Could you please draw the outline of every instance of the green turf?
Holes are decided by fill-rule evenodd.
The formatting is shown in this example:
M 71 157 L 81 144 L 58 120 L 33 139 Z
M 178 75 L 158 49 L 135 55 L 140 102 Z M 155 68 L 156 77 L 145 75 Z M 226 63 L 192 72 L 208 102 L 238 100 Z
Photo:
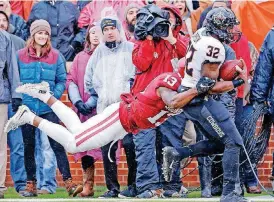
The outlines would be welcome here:
M 36 198 L 52 199 L 65 198 L 70 198 L 64 188 L 58 188 L 55 194 L 44 195 L 40 195 L 37 197 L 33 197 Z M 15 190 L 14 188 L 8 188 L 8 189 L 5 193 L 5 199 L 13 199 L 24 198 L 20 196 L 19 195 Z M 94 198 L 96 198 L 103 194 L 106 190 L 106 187 L 100 186 L 101 187 L 97 187 L 99 186 L 95 187 L 95 194 Z M 188 198 L 200 198 L 200 191 L 193 191 L 195 192 L 191 192 L 188 196 Z M 259 195 L 249 194 L 245 193 L 246 198 L 247 197 L 251 197 L 267 195 L 266 193 L 263 193 Z M 122 189 L 123 191 L 123 188 Z

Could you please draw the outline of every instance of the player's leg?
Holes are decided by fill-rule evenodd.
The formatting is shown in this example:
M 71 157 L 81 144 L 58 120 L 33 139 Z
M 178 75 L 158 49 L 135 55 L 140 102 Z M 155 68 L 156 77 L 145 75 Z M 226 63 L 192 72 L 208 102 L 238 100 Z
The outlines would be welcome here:
M 75 137 L 76 142 L 76 146 L 78 147 L 80 151 L 84 151 L 96 148 L 99 148 L 113 141 L 114 142 L 119 140 L 123 138 L 127 133 L 122 126 L 119 116 L 119 109 L 120 103 L 116 103 L 109 106 L 101 113 L 96 115 L 97 116 L 92 117 L 82 124 L 81 131 L 79 131 Z
M 222 201 L 226 201 L 233 198 L 242 201 L 242 198 L 234 192 L 235 188 L 235 184 L 239 176 L 239 159 L 240 149 L 243 144 L 242 139 L 237 129 L 233 120 L 231 119 L 229 114 L 225 107 L 220 103 L 209 98 L 209 100 L 203 103 L 201 108 L 196 110 L 192 107 L 186 107 L 185 112 L 197 121 L 200 122 L 199 123 L 207 133 L 206 133 L 208 138 L 219 139 L 225 146 L 223 158 L 223 164 L 224 176 L 222 197 Z
M 74 153 L 78 152 L 73 134 L 69 132 L 66 128 L 58 124 L 53 123 L 47 120 L 35 115 L 34 113 L 30 111 L 28 107 L 23 105 L 22 107 L 21 105 L 15 115 L 11 118 L 10 118 L 5 127 L 5 131 L 7 132 L 25 124 L 29 124 L 38 128 L 50 137 L 61 144 L 68 152 L 73 153 Z
M 221 143 L 217 141 L 207 140 L 202 140 L 204 141 L 200 141 L 195 144 L 179 148 L 169 147 L 165 147 L 163 150 L 163 170 L 164 176 L 166 181 L 172 181 L 171 177 L 174 169 L 181 161 L 182 160 L 189 157 L 203 157 L 211 155 L 217 153 L 221 153 L 225 150 Z
M 92 149 L 99 148 L 107 144 L 112 141 L 117 141 L 123 138 L 127 133 L 122 126 L 119 117 L 119 103 L 115 103 L 104 110 L 102 113 L 91 118 L 84 123 L 82 125 L 78 132 L 74 134 L 70 132 L 65 128 L 59 124 L 55 124 L 39 117 L 34 114 L 25 106 L 21 106 L 15 115 L 10 119 L 6 125 L 5 130 L 7 132 L 11 130 L 27 123 L 36 127 L 37 127 L 44 132 L 53 139 L 61 144 L 68 151 L 72 153 L 86 151 Z
M 33 97 L 39 99 L 50 106 L 53 111 L 64 124 L 71 133 L 76 133 L 81 127 L 81 122 L 79 118 L 75 112 L 53 96 L 52 96 L 50 92 L 49 85 L 47 82 L 40 82 L 42 83 L 34 84 L 25 84 L 21 86 L 19 86 L 16 90 L 16 92 L 21 93 L 23 93 Z

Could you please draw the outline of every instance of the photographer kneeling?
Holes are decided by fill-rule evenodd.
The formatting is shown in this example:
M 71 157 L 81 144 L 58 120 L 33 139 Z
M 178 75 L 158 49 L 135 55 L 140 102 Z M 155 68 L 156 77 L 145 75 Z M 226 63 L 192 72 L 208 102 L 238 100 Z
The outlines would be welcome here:
M 185 56 L 189 39 L 179 34 L 182 24 L 179 10 L 170 5 L 166 7 L 160 8 L 154 5 L 147 5 L 138 11 L 134 35 L 137 40 L 133 52 L 133 62 L 137 69 L 136 74 L 135 81 L 131 90 L 134 95 L 144 90 L 147 86 L 154 78 L 163 73 L 176 71 L 178 67 L 177 60 Z M 168 119 L 162 126 L 155 129 L 144 130 L 134 137 L 134 141 L 136 150 L 137 172 L 136 179 L 136 185 L 138 194 L 137 198 L 149 198 L 163 196 L 168 197 L 172 197 L 179 194 L 182 185 L 179 176 L 180 170 L 176 173 L 178 177 L 169 184 L 163 181 L 160 168 L 161 162 L 157 161 L 155 153 L 156 149 L 156 136 L 157 138 L 157 146 L 172 146 L 176 147 L 183 142 L 181 141 L 184 130 L 184 124 L 185 118 L 183 113 Z M 157 149 L 157 151 L 161 151 L 161 148 Z M 171 126 L 172 130 L 169 129 Z

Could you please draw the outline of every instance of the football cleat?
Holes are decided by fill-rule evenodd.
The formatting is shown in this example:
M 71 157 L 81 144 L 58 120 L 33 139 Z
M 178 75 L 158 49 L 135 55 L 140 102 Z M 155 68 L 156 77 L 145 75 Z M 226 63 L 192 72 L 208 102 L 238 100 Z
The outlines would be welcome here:
M 36 83 L 32 84 L 28 83 L 20 86 L 16 88 L 16 92 L 26 94 L 35 98 L 37 98 L 43 100 L 44 95 L 51 93 L 50 92 L 49 83 L 43 81 L 40 83 Z
M 171 147 L 166 147 L 164 148 L 163 149 L 163 163 L 162 167 L 164 178 L 167 182 L 170 182 L 172 179 L 173 174 L 176 168 L 178 168 L 181 158 L 180 160 L 179 154 L 176 150 L 175 148 Z
M 10 118 L 6 124 L 4 130 L 5 133 L 7 133 L 12 130 L 14 130 L 23 125 L 30 122 L 26 116 L 27 113 L 31 113 L 31 112 L 27 106 L 23 105 L 19 107 L 19 108 L 13 117 Z

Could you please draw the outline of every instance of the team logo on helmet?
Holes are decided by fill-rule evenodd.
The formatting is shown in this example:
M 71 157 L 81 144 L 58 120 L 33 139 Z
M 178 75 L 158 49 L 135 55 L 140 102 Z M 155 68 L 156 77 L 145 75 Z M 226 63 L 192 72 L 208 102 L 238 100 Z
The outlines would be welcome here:
M 218 37 L 219 40 L 224 43 L 228 44 L 236 42 L 240 39 L 241 36 L 241 32 L 235 29 L 236 25 L 240 24 L 233 12 L 233 11 L 227 8 L 219 7 L 220 8 L 215 8 L 210 11 L 207 15 L 203 25 L 203 27 L 205 27 L 209 33 L 213 34 Z

